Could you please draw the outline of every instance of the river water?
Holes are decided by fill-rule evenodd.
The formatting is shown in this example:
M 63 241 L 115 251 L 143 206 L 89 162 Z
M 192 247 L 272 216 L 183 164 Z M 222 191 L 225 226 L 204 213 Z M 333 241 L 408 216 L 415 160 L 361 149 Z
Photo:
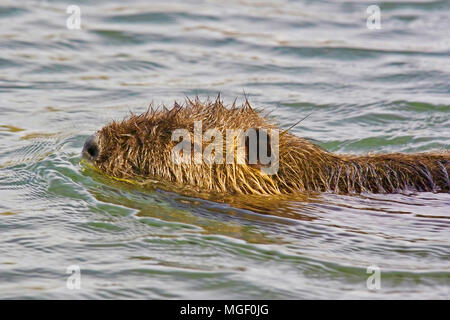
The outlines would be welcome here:
M 142 299 L 325 299 L 450 298 L 450 194 L 345 195 L 317 194 L 295 199 L 233 199 L 223 202 L 152 188 L 146 189 L 109 179 L 80 166 L 80 152 L 86 138 L 111 120 L 119 120 L 134 112 L 144 112 L 150 103 L 172 105 L 174 100 L 182 102 L 186 96 L 214 97 L 220 92 L 226 103 L 244 101 L 244 91 L 253 106 L 271 112 L 282 129 L 309 115 L 293 132 L 313 140 L 328 150 L 341 153 L 392 152 L 416 152 L 450 148 L 450 1 L 380 1 L 380 29 L 367 28 L 367 9 L 371 2 L 346 0 L 326 1 L 213 0 L 207 1 L 24 1 L 0 0 L 0 298 L 81 299 L 137 298 Z M 77 5 L 81 12 L 79 30 L 68 5 Z

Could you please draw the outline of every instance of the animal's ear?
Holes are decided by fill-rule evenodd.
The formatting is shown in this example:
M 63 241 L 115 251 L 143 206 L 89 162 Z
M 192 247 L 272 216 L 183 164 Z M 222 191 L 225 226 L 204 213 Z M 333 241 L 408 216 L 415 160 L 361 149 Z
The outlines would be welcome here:
M 271 144 L 269 132 L 263 128 L 251 128 L 246 130 L 245 139 L 245 160 L 247 165 L 259 168 L 262 166 L 261 157 L 271 157 Z

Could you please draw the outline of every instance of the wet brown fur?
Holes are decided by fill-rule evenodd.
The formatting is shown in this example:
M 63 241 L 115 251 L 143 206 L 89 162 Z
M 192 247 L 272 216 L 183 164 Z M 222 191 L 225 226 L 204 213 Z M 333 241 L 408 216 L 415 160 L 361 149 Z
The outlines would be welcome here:
M 151 109 L 140 115 L 132 115 L 119 123 L 115 121 L 104 127 L 98 132 L 100 152 L 95 164 L 100 170 L 114 177 L 130 179 L 151 179 L 195 187 L 199 190 L 223 193 L 252 194 L 284 194 L 300 192 L 313 192 L 358 193 L 362 192 L 385 193 L 396 193 L 404 191 L 418 191 L 449 192 L 450 153 L 446 151 L 430 153 L 403 154 L 399 153 L 385 154 L 372 154 L 359 156 L 335 154 L 327 151 L 304 139 L 287 132 L 280 133 L 279 142 L 279 169 L 276 175 L 264 175 L 257 167 L 244 164 L 175 164 L 171 159 L 171 150 L 179 141 L 171 141 L 171 134 L 177 128 L 187 128 L 192 135 L 195 120 L 202 120 L 203 133 L 210 128 L 217 128 L 225 135 L 225 129 L 278 128 L 265 117 L 250 107 L 248 100 L 241 106 L 225 107 L 221 100 L 203 102 L 188 99 L 183 107 L 175 103 L 170 110 L 166 108 L 158 110 Z M 203 149 L 211 141 L 203 141 Z

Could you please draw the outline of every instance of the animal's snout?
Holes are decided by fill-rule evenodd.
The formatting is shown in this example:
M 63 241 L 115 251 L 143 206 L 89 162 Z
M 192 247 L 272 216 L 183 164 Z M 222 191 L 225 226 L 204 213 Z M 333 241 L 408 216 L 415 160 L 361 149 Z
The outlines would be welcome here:
M 98 136 L 99 135 L 96 134 L 92 135 L 85 141 L 82 152 L 82 156 L 86 159 L 91 161 L 95 161 L 99 155 L 100 151 L 98 140 Z

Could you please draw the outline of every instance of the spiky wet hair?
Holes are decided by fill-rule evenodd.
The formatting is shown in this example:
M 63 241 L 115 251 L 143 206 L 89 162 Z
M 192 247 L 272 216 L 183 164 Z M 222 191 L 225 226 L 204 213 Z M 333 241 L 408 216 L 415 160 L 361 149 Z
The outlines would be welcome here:
M 431 153 L 403 154 L 399 153 L 357 156 L 333 154 L 304 139 L 282 130 L 279 136 L 279 167 L 276 174 L 268 175 L 261 172 L 260 167 L 248 164 L 228 163 L 177 164 L 172 161 L 171 151 L 178 142 L 171 139 L 174 130 L 184 128 L 193 133 L 194 121 L 202 121 L 202 134 L 209 129 L 216 128 L 225 136 L 227 129 L 278 129 L 268 117 L 253 109 L 247 100 L 243 105 L 226 107 L 221 99 L 201 101 L 197 98 L 193 100 L 187 99 L 183 105 L 176 104 L 171 108 L 150 108 L 140 116 L 134 114 L 120 122 L 114 121 L 104 127 L 97 133 L 99 150 L 99 154 L 93 162 L 102 171 L 109 175 L 119 178 L 142 180 L 149 179 L 197 188 L 209 192 L 248 194 L 284 194 L 300 192 L 327 191 L 341 193 L 356 193 L 368 191 L 378 193 L 393 193 L 405 190 L 443 192 L 449 192 L 450 184 L 448 172 L 450 168 L 450 153 L 446 151 Z M 210 142 L 204 140 L 203 148 Z

